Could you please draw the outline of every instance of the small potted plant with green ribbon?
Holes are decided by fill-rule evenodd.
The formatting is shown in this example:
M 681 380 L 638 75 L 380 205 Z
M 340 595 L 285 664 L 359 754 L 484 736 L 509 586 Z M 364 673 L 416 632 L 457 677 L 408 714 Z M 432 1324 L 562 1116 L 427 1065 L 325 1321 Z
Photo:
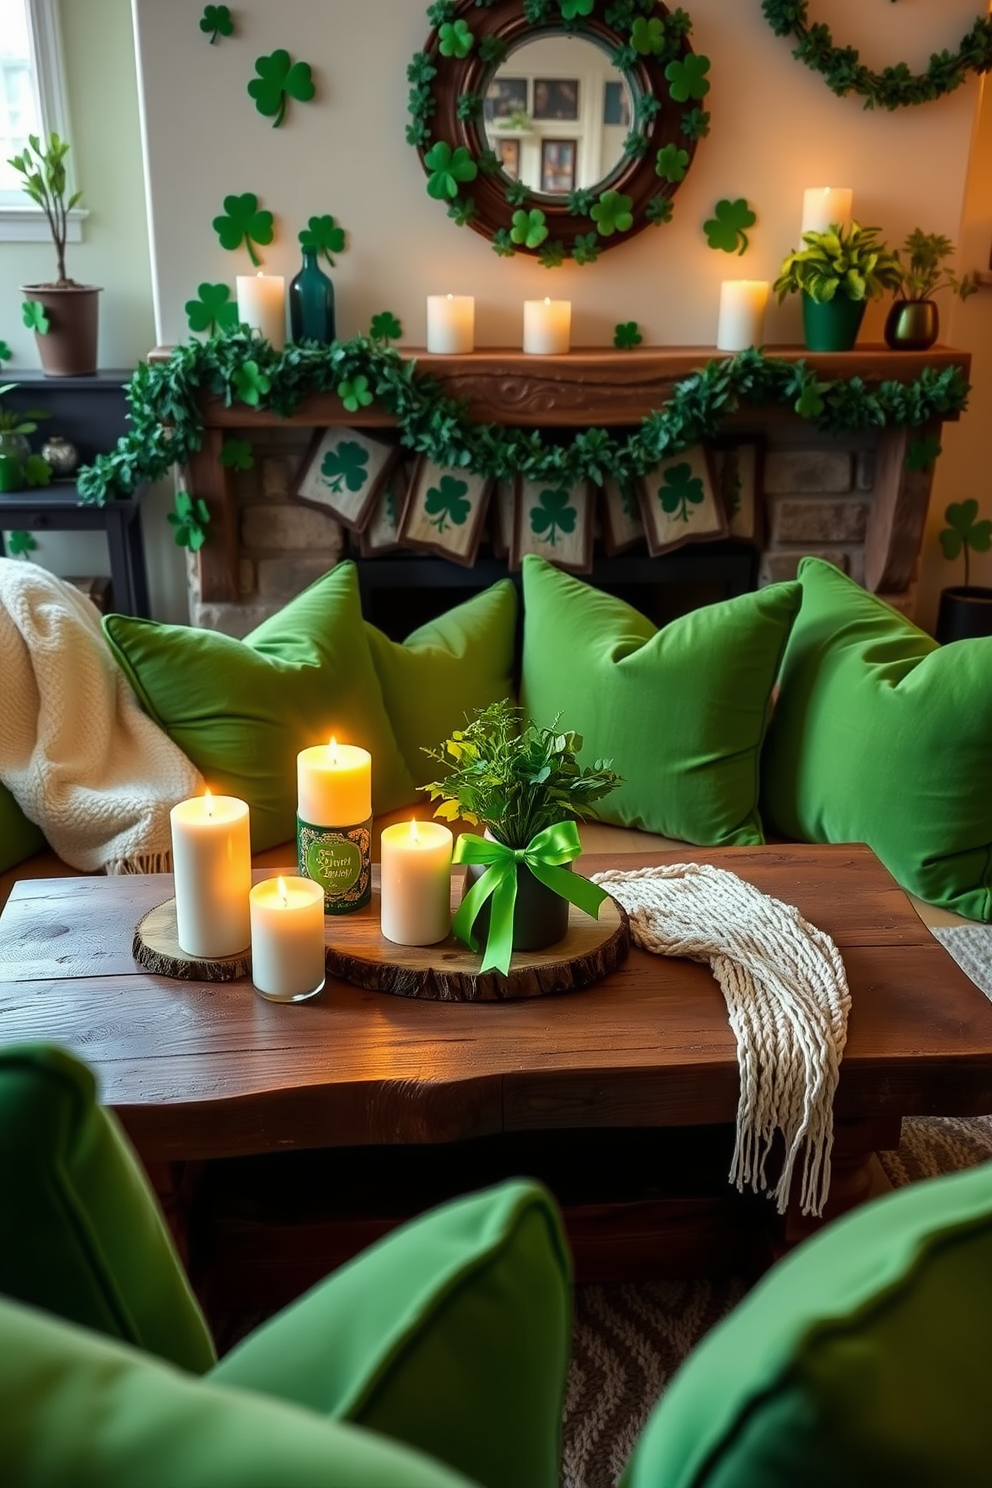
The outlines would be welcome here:
M 463 833 L 455 844 L 454 862 L 467 864 L 466 892 L 452 925 L 453 934 L 477 951 L 481 935 L 488 934 L 481 971 L 495 967 L 506 975 L 512 950 L 535 950 L 554 943 L 566 935 L 570 902 L 596 919 L 606 892 L 570 869 L 581 848 L 576 821 L 596 817 L 593 805 L 622 782 L 605 760 L 584 768 L 577 762 L 583 739 L 575 733 L 529 723 L 520 727 L 520 710 L 503 699 L 478 712 L 464 730 L 458 730 L 438 748 L 424 751 L 448 770 L 444 777 L 424 787 L 436 803 L 435 815 L 446 820 L 462 820 L 485 828 L 486 836 Z

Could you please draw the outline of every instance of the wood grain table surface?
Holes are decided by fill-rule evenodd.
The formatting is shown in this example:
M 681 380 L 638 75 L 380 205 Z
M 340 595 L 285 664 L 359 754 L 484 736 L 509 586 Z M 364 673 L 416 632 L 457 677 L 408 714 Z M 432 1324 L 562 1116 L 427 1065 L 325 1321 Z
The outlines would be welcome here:
M 260 998 L 247 980 L 226 984 L 174 981 L 140 971 L 130 953 L 136 920 L 172 893 L 170 875 L 21 881 L 0 918 L 0 1044 L 51 1039 L 71 1048 L 95 1067 L 104 1099 L 117 1110 L 146 1161 L 216 1158 L 302 1147 L 447 1141 L 501 1132 L 621 1126 L 694 1126 L 734 1122 L 738 1093 L 736 1050 L 721 994 L 707 967 L 633 950 L 622 968 L 584 991 L 503 1004 L 433 1003 L 360 990 L 332 979 L 310 1003 L 277 1006 Z M 903 893 L 867 847 L 787 845 L 584 857 L 578 865 L 584 873 L 692 859 L 729 869 L 800 911 L 834 938 L 844 958 L 854 1003 L 835 1110 L 841 1123 L 890 1122 L 908 1114 L 975 1114 L 992 1110 L 992 1006 L 923 925 Z

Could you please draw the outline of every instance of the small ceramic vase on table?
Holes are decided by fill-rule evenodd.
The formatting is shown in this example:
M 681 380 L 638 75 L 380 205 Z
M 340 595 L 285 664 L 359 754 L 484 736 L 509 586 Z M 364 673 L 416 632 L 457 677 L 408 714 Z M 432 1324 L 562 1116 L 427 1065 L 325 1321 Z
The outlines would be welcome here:
M 309 340 L 328 345 L 335 339 L 335 309 L 333 284 L 317 263 L 317 250 L 304 248 L 303 253 L 303 265 L 300 271 L 291 281 L 289 287 L 289 304 L 291 333 L 293 341 Z

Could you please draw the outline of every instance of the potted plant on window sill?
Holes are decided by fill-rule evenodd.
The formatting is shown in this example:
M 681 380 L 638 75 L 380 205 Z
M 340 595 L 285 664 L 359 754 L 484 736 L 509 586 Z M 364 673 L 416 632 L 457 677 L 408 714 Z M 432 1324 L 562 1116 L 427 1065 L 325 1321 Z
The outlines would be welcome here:
M 963 300 L 978 290 L 973 275 L 966 274 L 959 280 L 944 260 L 952 256 L 956 250 L 950 239 L 938 234 L 927 234 L 917 227 L 906 239 L 903 251 L 909 255 L 909 264 L 903 268 L 901 284 L 887 317 L 884 330 L 885 341 L 892 350 L 926 350 L 938 340 L 940 326 L 938 307 L 932 296 L 946 287 Z
M 811 231 L 803 235 L 804 248 L 792 252 L 784 259 L 773 287 L 781 304 L 789 293 L 801 293 L 805 342 L 808 350 L 823 352 L 850 350 L 855 344 L 868 301 L 900 288 L 904 274 L 898 255 L 878 239 L 879 229 L 852 223 L 846 230 L 837 224 L 825 232 Z
M 988 552 L 992 546 L 992 519 L 978 519 L 979 504 L 972 498 L 961 502 L 948 504 L 944 514 L 948 526 L 939 532 L 939 540 L 945 557 L 952 561 L 964 553 L 964 584 L 944 589 L 940 595 L 935 639 L 941 643 L 992 635 L 992 588 L 970 585 L 969 552 Z
M 459 819 L 485 828 L 485 837 L 464 832 L 456 842 L 454 861 L 468 864 L 465 895 L 451 929 L 475 951 L 479 936 L 488 936 L 482 968 L 507 972 L 511 950 L 537 950 L 561 940 L 567 932 L 570 901 L 595 917 L 606 893 L 569 869 L 581 850 L 575 821 L 597 816 L 592 805 L 622 782 L 603 760 L 582 769 L 577 758 L 583 740 L 576 734 L 529 723 L 520 728 L 520 710 L 503 699 L 478 712 L 472 722 L 426 754 L 448 770 L 442 778 L 423 787 L 436 802 L 435 816 L 451 821 Z
M 80 190 L 68 197 L 65 161 L 70 145 L 52 132 L 44 149 L 37 135 L 29 136 L 29 146 L 7 162 L 23 179 L 22 189 L 45 214 L 56 250 L 57 279 L 51 282 L 23 286 L 25 324 L 35 330 L 36 343 L 44 373 L 49 376 L 89 375 L 97 370 L 98 287 L 80 284 L 66 275 L 65 252 L 69 213 L 82 197 Z

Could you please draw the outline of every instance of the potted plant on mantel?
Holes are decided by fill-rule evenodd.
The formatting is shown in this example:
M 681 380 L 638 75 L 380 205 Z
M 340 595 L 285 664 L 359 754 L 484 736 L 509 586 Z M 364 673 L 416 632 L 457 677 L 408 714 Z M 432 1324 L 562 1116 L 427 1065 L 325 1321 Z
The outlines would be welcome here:
M 972 498 L 961 502 L 948 504 L 944 514 L 948 526 L 939 532 L 939 540 L 945 557 L 952 561 L 964 553 L 964 584 L 944 589 L 940 595 L 935 639 L 943 644 L 953 641 L 992 635 L 992 588 L 970 585 L 969 552 L 988 552 L 992 546 L 992 519 L 978 519 L 979 503 Z
M 869 300 L 879 298 L 887 291 L 897 291 L 903 283 L 903 270 L 898 255 L 878 239 L 880 229 L 852 223 L 847 230 L 838 225 L 825 232 L 811 231 L 802 235 L 805 247 L 786 256 L 773 287 L 781 303 L 789 293 L 801 293 L 805 342 L 808 350 L 822 352 L 852 350 Z
M 577 758 L 583 740 L 576 733 L 529 724 L 520 728 L 520 711 L 503 699 L 478 712 L 472 722 L 426 754 L 447 769 L 443 778 L 423 787 L 438 804 L 434 815 L 448 821 L 459 820 L 485 827 L 485 837 L 464 833 L 456 842 L 454 861 L 467 863 L 466 893 L 451 929 L 475 951 L 478 935 L 489 935 L 481 970 L 494 966 L 506 974 L 511 950 L 536 950 L 555 943 L 567 933 L 570 901 L 595 917 L 606 894 L 596 886 L 568 869 L 581 850 L 575 821 L 597 816 L 592 805 L 623 782 L 604 760 L 582 769 Z
M 975 278 L 967 273 L 960 280 L 944 261 L 955 253 L 954 243 L 942 235 L 925 233 L 917 227 L 906 239 L 903 251 L 909 255 L 909 264 L 903 268 L 901 285 L 887 316 L 884 331 L 885 340 L 892 350 L 926 350 L 937 341 L 939 334 L 939 311 L 931 296 L 946 287 L 963 300 L 978 290 Z
M 52 131 L 44 150 L 37 135 L 29 136 L 29 146 L 7 162 L 23 177 L 23 190 L 44 212 L 56 248 L 57 278 L 54 282 L 22 286 L 25 302 L 24 323 L 34 328 L 43 372 L 49 376 L 91 375 L 97 368 L 98 303 L 99 287 L 82 285 L 67 276 L 65 258 L 69 211 L 81 200 L 81 190 L 66 198 L 66 157 L 71 146 Z

